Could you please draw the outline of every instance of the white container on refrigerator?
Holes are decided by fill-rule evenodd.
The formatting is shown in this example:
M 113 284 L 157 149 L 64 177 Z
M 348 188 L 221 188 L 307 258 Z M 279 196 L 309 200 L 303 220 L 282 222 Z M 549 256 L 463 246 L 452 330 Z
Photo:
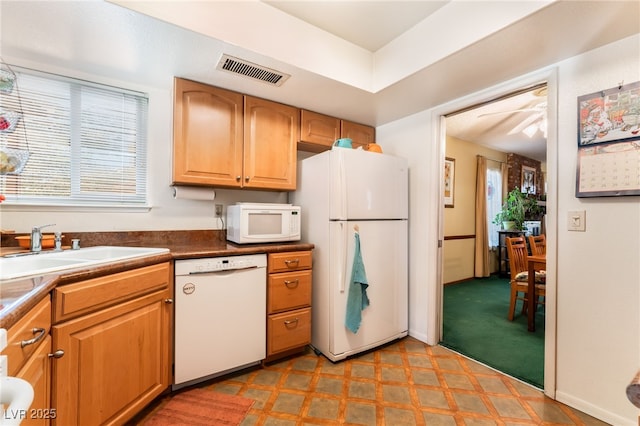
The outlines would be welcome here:
M 334 362 L 408 335 L 408 165 L 405 159 L 389 155 L 358 150 L 334 149 L 298 162 L 298 188 L 290 201 L 302 207 L 302 240 L 314 244 L 314 258 L 312 304 L 312 346 Z M 362 311 L 362 321 L 358 332 L 354 334 L 345 327 L 346 305 L 355 248 L 355 226 L 359 229 L 362 256 L 369 285 L 367 289 L 370 305 Z

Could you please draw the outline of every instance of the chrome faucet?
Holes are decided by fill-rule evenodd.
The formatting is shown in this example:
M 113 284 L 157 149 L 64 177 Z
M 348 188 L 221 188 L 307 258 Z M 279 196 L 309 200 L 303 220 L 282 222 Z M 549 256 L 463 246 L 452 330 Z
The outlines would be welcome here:
M 50 224 L 46 225 L 38 226 L 32 228 L 31 237 L 31 241 L 30 246 L 31 252 L 40 252 L 42 249 L 42 234 L 41 229 L 47 227 L 56 225 L 54 224 Z

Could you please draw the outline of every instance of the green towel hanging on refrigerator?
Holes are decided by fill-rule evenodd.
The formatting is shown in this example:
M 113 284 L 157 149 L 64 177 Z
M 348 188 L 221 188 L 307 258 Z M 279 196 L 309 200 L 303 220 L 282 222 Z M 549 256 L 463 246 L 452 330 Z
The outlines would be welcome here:
M 362 310 L 369 306 L 370 302 L 366 290 L 369 285 L 367 279 L 364 265 L 361 254 L 359 233 L 355 232 L 355 250 L 352 270 L 348 293 L 346 312 L 345 325 L 349 330 L 355 334 L 359 330 L 362 319 Z

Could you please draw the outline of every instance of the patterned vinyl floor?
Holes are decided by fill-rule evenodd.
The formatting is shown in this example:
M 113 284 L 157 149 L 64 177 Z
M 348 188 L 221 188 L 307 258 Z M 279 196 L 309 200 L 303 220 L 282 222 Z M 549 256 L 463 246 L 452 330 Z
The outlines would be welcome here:
M 433 347 L 408 337 L 377 349 L 335 364 L 310 350 L 298 356 L 208 383 L 205 387 L 224 393 L 244 396 L 256 400 L 242 425 L 469 425 L 606 425 L 600 421 L 546 397 L 538 390 L 439 346 Z

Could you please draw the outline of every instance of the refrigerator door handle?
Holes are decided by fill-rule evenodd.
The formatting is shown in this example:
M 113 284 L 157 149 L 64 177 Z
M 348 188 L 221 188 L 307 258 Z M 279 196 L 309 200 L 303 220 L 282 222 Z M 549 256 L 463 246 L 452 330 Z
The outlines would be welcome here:
M 348 245 L 346 227 L 345 223 L 340 223 L 340 243 L 337 245 L 339 246 L 338 261 L 339 262 L 338 269 L 339 293 L 345 293 L 346 273 L 346 269 L 347 243 Z
M 346 187 L 347 183 L 346 180 L 346 176 L 345 163 L 344 156 L 341 155 L 338 157 L 339 161 L 339 183 L 338 187 L 340 191 L 340 196 L 339 218 L 346 220 L 347 218 L 347 191 Z

